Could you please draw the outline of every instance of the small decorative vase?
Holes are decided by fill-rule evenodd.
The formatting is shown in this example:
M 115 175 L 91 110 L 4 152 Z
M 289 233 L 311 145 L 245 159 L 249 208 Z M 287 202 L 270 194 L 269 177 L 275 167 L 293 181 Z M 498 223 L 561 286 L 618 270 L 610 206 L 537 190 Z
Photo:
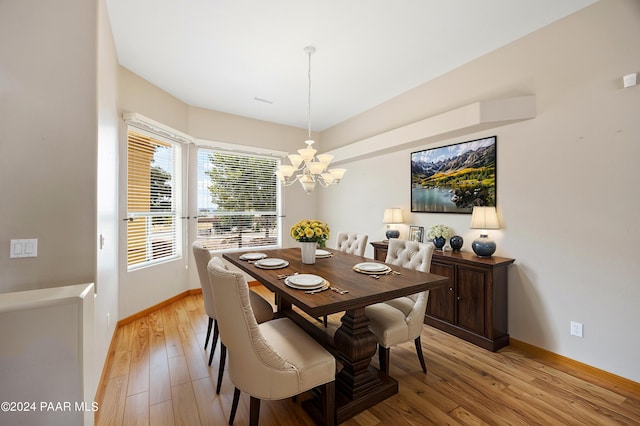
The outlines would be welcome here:
M 440 250 L 443 248 L 446 242 L 446 240 L 444 237 L 440 236 L 433 239 L 433 243 L 436 248 Z
M 314 264 L 316 260 L 316 254 L 317 242 L 301 242 L 301 259 L 303 264 Z
M 459 252 L 463 245 L 463 238 L 460 236 L 456 235 L 456 236 L 451 237 L 450 242 L 451 247 L 454 252 Z

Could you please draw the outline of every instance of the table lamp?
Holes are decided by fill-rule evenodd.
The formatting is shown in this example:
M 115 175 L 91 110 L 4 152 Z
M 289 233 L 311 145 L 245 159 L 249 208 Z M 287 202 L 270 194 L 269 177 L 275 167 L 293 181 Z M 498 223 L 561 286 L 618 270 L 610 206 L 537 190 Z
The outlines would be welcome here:
M 487 232 L 488 229 L 498 229 L 500 228 L 495 207 L 481 207 L 475 206 L 473 209 L 470 229 L 481 229 L 480 237 L 472 242 L 472 248 L 478 257 L 491 257 L 497 248 L 495 242 L 488 237 Z
M 387 224 L 387 228 L 386 235 L 387 239 L 394 238 L 398 238 L 400 234 L 399 230 L 394 229 L 390 229 L 393 224 L 398 224 L 403 222 L 402 213 L 400 208 L 389 208 L 384 211 L 383 223 Z

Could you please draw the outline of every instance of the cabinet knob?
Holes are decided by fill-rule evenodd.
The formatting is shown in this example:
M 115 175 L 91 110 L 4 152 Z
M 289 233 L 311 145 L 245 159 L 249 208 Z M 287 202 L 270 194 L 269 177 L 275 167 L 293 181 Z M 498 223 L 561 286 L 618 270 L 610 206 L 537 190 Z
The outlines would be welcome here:
M 457 300 L 460 301 L 461 301 L 462 298 L 461 297 L 457 297 Z
M 449 289 L 450 292 L 454 292 L 453 288 L 451 286 Z

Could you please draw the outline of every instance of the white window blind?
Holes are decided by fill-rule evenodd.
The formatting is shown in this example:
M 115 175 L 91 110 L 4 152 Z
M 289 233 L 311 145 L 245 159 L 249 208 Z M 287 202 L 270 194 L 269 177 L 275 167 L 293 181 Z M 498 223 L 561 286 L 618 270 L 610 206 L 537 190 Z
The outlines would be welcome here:
M 251 247 L 274 247 L 278 245 L 280 233 L 280 222 L 278 213 L 280 204 L 280 193 L 275 174 L 281 159 L 256 155 L 234 153 L 206 148 L 198 148 L 198 241 L 208 248 L 214 250 L 226 250 Z
M 139 132 L 131 126 L 128 132 L 127 170 L 127 264 L 129 270 L 176 258 L 179 254 L 178 246 L 180 231 L 178 211 L 180 203 L 179 174 L 179 144 L 160 137 L 153 137 L 144 132 Z

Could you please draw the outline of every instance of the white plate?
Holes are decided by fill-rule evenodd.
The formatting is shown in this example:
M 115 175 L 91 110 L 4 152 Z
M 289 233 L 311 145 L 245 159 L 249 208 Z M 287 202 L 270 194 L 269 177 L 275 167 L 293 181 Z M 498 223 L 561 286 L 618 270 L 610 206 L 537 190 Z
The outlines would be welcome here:
M 380 263 L 366 262 L 364 263 L 360 263 L 355 265 L 355 268 L 365 272 L 382 272 L 388 270 L 388 266 Z
M 330 252 L 326 250 L 321 249 L 317 249 L 316 252 L 316 256 L 319 257 L 327 257 L 331 256 L 331 252 Z
M 275 258 L 267 258 L 256 261 L 256 264 L 260 264 L 260 266 L 271 267 L 273 267 L 281 265 L 285 262 L 283 259 Z
M 270 259 L 264 259 L 256 261 L 254 265 L 262 269 L 277 269 L 284 268 L 289 266 L 289 262 L 285 260 L 272 258 Z
M 266 258 L 268 256 L 264 253 L 246 253 L 238 257 L 242 260 L 257 260 Z
M 296 274 L 298 275 L 293 275 L 287 278 L 287 281 L 295 285 L 303 287 L 311 287 L 321 285 L 324 283 L 324 279 L 319 276 L 311 274 Z
M 302 285 L 297 285 L 293 283 L 289 280 L 289 276 L 284 282 L 287 286 L 295 289 L 304 290 L 314 290 L 319 289 L 327 285 L 327 283 L 324 279 L 318 284 L 312 286 Z

